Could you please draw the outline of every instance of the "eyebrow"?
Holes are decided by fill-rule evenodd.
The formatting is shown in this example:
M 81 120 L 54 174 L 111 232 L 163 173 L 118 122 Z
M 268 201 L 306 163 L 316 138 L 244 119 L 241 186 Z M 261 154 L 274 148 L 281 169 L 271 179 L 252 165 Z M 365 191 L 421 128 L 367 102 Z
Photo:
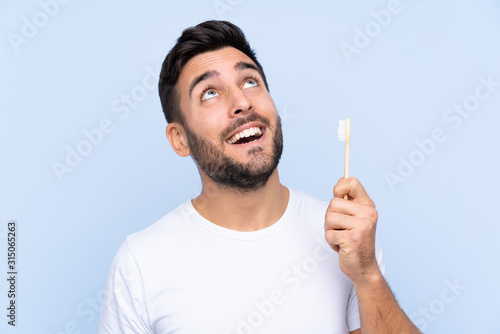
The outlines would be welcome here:
M 215 70 L 211 70 L 204 73 L 199 76 L 196 77 L 192 82 L 189 89 L 189 97 L 191 97 L 192 93 L 192 91 L 196 85 L 205 80 L 220 76 L 219 72 Z M 251 63 L 240 61 L 234 65 L 234 69 L 238 71 L 241 71 L 247 69 L 252 69 L 258 72 L 259 72 L 257 66 Z
M 254 65 L 254 64 L 242 61 L 241 61 L 234 65 L 235 70 L 240 71 L 246 69 L 252 69 L 258 72 L 260 72 L 259 71 L 256 65 Z
M 189 90 L 189 97 L 191 97 L 192 90 L 193 90 L 196 85 L 202 81 L 207 80 L 211 78 L 220 76 L 220 74 L 219 72 L 215 70 L 211 70 L 204 73 L 199 76 L 196 77 L 191 84 Z

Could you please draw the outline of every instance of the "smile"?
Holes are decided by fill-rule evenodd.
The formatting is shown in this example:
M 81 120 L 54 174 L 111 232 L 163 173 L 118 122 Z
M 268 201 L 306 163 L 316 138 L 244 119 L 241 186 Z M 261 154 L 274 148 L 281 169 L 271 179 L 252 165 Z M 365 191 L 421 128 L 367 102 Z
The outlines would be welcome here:
M 235 134 L 230 138 L 227 141 L 227 143 L 232 144 L 244 144 L 252 142 L 257 140 L 261 138 L 263 134 L 262 130 L 258 127 L 253 127 L 246 129 Z

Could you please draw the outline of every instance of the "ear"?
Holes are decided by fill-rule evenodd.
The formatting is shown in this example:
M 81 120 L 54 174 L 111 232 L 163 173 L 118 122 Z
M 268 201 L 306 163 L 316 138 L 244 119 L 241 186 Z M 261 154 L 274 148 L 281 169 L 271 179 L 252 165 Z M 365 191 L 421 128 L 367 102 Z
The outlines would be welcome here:
M 167 125 L 166 131 L 166 135 L 172 147 L 177 154 L 183 157 L 190 156 L 190 150 L 187 141 L 187 137 L 185 133 L 184 129 L 182 125 L 176 122 L 172 122 Z

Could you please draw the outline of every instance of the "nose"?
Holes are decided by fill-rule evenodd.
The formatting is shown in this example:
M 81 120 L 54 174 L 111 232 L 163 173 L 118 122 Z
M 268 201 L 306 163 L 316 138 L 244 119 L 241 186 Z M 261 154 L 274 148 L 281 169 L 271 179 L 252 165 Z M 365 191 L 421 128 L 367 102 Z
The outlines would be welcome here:
M 243 115 L 248 112 L 252 111 L 253 107 L 252 101 L 250 99 L 244 92 L 238 89 L 235 89 L 232 93 L 233 104 L 230 110 L 230 117 L 234 117 Z

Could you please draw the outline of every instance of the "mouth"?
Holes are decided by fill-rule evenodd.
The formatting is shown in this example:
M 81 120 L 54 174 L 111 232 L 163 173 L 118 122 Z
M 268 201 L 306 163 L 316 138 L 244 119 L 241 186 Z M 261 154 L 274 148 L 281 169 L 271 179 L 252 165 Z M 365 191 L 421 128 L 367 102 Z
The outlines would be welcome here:
M 226 141 L 228 144 L 235 145 L 241 145 L 251 143 L 257 141 L 262 138 L 265 132 L 265 127 L 261 126 L 251 126 L 237 132 L 230 136 Z

